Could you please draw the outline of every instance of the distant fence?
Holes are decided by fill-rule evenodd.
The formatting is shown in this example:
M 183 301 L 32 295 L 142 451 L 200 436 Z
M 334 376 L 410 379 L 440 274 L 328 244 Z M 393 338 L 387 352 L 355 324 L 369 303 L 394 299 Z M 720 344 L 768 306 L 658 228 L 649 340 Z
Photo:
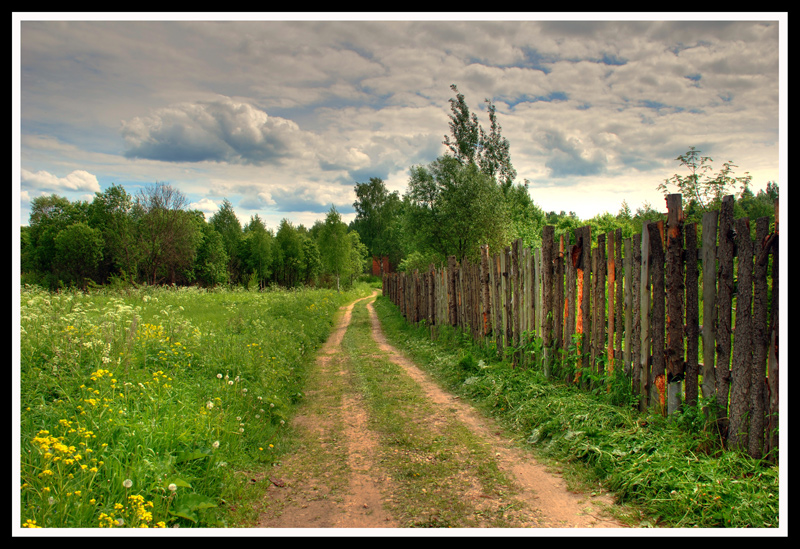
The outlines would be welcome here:
M 451 256 L 445 269 L 384 274 L 383 291 L 409 322 L 453 326 L 470 334 L 475 341 L 495 346 L 500 356 L 509 356 L 517 367 L 541 365 L 548 376 L 553 366 L 569 357 L 578 367 L 570 382 L 587 385 L 580 372 L 603 376 L 623 373 L 643 410 L 650 405 L 666 415 L 685 403 L 697 406 L 700 396 L 716 402 L 718 424 L 728 446 L 745 450 L 752 456 L 777 460 L 778 368 L 778 205 L 776 200 L 774 228 L 767 217 L 756 219 L 754 242 L 748 219 L 733 220 L 734 196 L 724 197 L 719 211 L 706 212 L 702 220 L 702 243 L 698 243 L 698 224 L 684 224 L 681 195 L 668 195 L 666 220 L 645 224 L 642 233 L 623 240 L 620 230 L 599 235 L 593 248 L 589 225 L 556 240 L 554 226 L 544 226 L 541 249 L 523 248 L 520 240 L 496 254 L 482 245 L 479 264 L 459 263 Z M 522 349 L 538 349 L 538 357 Z

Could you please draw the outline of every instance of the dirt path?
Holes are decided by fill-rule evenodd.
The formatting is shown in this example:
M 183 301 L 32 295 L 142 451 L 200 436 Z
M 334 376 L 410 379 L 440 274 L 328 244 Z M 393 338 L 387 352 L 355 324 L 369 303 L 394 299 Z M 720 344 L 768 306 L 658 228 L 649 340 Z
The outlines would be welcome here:
M 621 524 L 602 514 L 601 507 L 612 503 L 608 497 L 576 494 L 569 491 L 563 479 L 551 473 L 499 434 L 499 428 L 456 397 L 442 390 L 420 369 L 386 341 L 372 305 L 376 293 L 345 307 L 331 336 L 318 354 L 317 367 L 309 378 L 306 402 L 292 422 L 301 445 L 271 472 L 261 517 L 257 526 L 265 528 L 397 528 L 401 526 L 388 510 L 395 490 L 394 481 L 381 467 L 379 436 L 368 427 L 368 415 L 342 347 L 342 340 L 350 324 L 353 308 L 366 299 L 372 336 L 383 357 L 402 367 L 404 372 L 416 382 L 433 405 L 433 417 L 427 418 L 431 425 L 443 425 L 455 420 L 464 426 L 492 451 L 498 468 L 508 476 L 514 485 L 512 499 L 489 497 L 476 490 L 465 492 L 463 497 L 485 507 L 518 509 L 513 515 L 514 526 L 544 528 L 621 528 Z

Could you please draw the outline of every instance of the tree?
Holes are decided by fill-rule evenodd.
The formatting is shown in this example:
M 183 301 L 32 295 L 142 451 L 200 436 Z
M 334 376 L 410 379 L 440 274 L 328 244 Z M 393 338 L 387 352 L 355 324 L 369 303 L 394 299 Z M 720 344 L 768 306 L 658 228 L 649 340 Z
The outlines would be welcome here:
M 208 224 L 204 224 L 202 232 L 202 241 L 197 252 L 195 267 L 195 273 L 198 279 L 207 286 L 214 286 L 225 283 L 229 280 L 228 263 L 228 256 L 226 251 L 221 233 L 216 230 Z
M 432 251 L 442 260 L 453 254 L 459 262 L 466 257 L 476 258 L 481 244 L 489 244 L 490 249 L 501 249 L 509 240 L 508 204 L 502 191 L 495 181 L 483 172 L 474 164 L 463 165 L 451 156 L 442 156 L 428 166 L 412 166 L 408 190 L 405 196 L 407 201 L 405 226 L 416 250 L 424 254 Z
M 140 259 L 140 250 L 137 246 L 136 239 L 136 221 L 138 217 L 133 199 L 121 186 L 114 184 L 103 192 L 98 192 L 89 207 L 89 225 L 101 231 L 104 240 L 103 261 L 101 268 L 101 279 L 104 280 L 113 273 L 122 273 L 123 277 L 130 279 L 135 279 Z
M 42 196 L 34 198 L 31 203 L 31 213 L 29 219 L 29 255 L 30 263 L 37 272 L 46 277 L 54 275 L 54 263 L 56 252 L 55 240 L 60 231 L 75 223 L 86 222 L 87 219 L 82 209 L 78 208 L 66 198 L 53 194 L 48 196 Z M 55 285 L 54 279 L 49 285 Z
M 223 239 L 224 247 L 228 257 L 228 263 L 227 267 L 230 275 L 230 279 L 235 283 L 241 280 L 242 273 L 242 261 L 240 248 L 243 236 L 242 228 L 238 218 L 235 213 L 229 199 L 224 199 L 222 204 L 217 212 L 210 218 L 209 223 L 213 228 L 219 232 Z
M 166 280 L 174 284 L 189 272 L 194 264 L 195 254 L 201 238 L 201 230 L 193 215 L 186 211 L 186 197 L 168 184 L 158 182 L 153 185 L 141 190 L 136 199 L 137 205 L 142 209 L 142 218 L 140 223 L 139 242 L 142 252 L 142 265 L 147 283 L 157 284 Z
M 384 262 L 380 259 L 387 256 L 390 262 L 396 265 L 400 260 L 402 253 L 397 226 L 397 221 L 401 212 L 401 200 L 397 191 L 389 193 L 382 179 L 373 177 L 368 183 L 355 183 L 356 201 L 353 205 L 356 211 L 356 217 L 349 227 L 358 233 L 361 241 L 366 247 L 370 255 L 379 259 L 382 272 Z
M 264 288 L 272 273 L 274 236 L 266 227 L 260 217 L 256 214 L 244 228 L 241 247 L 242 251 L 242 260 L 244 271 L 256 277 L 260 287 Z
M 340 279 L 349 274 L 352 265 L 351 258 L 351 241 L 347 234 L 347 225 L 341 221 L 341 216 L 333 205 L 326 217 L 319 236 L 319 248 L 323 271 L 335 277 L 337 291 L 340 291 Z
M 280 285 L 291 288 L 299 284 L 301 280 L 301 269 L 304 259 L 302 241 L 300 235 L 291 222 L 286 219 L 282 219 L 275 237 L 274 270 L 276 280 Z
M 700 155 L 701 151 L 697 150 L 692 146 L 689 150 L 675 159 L 690 171 L 688 175 L 676 174 L 662 182 L 657 188 L 666 196 L 675 193 L 681 193 L 686 200 L 685 213 L 686 222 L 701 222 L 703 213 L 719 208 L 723 197 L 732 193 L 736 185 L 740 185 L 745 189 L 752 179 L 748 172 L 741 176 L 735 176 L 733 169 L 738 167 L 730 161 L 723 164 L 723 168 L 716 174 L 710 173 L 713 169 L 711 165 L 712 158 Z
M 86 222 L 77 222 L 60 231 L 55 238 L 54 243 L 55 252 L 54 259 L 54 265 L 62 281 L 77 284 L 81 289 L 86 289 L 88 280 L 96 276 L 98 266 L 103 256 L 104 243 L 100 230 L 91 228 Z
M 477 164 L 483 173 L 494 179 L 505 188 L 511 187 L 516 175 L 516 171 L 510 161 L 509 141 L 501 135 L 501 127 L 497 119 L 495 105 L 489 99 L 485 99 L 490 120 L 490 130 L 487 134 L 478 122 L 477 116 L 470 111 L 463 94 L 459 93 L 457 87 L 453 84 L 450 88 L 457 96 L 450 99 L 451 111 L 449 124 L 451 136 L 445 135 L 444 143 L 448 148 L 453 157 L 457 159 L 461 164 Z

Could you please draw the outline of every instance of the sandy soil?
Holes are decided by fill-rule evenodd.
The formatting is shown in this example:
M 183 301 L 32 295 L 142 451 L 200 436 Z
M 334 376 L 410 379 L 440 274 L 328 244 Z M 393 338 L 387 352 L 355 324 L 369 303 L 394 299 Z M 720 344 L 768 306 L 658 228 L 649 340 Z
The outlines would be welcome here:
M 383 507 L 382 494 L 391 494 L 391 481 L 375 464 L 376 437 L 366 426 L 366 413 L 356 392 L 347 392 L 341 400 L 341 407 L 335 414 L 297 415 L 294 426 L 313 432 L 321 447 L 341 452 L 351 472 L 343 496 L 329 497 L 330 476 L 336 475 L 335 471 L 313 473 L 302 468 L 303 451 L 287 456 L 282 465 L 271 472 L 265 499 L 265 511 L 257 526 L 267 528 L 397 528 L 398 524 Z M 399 365 L 418 383 L 443 416 L 451 413 L 493 449 L 499 467 L 516 480 L 519 489 L 513 498 L 524 503 L 527 511 L 520 521 L 520 527 L 553 528 L 620 528 L 624 526 L 601 512 L 603 507 L 613 505 L 609 496 L 579 494 L 569 491 L 564 480 L 551 472 L 502 436 L 498 427 L 456 397 L 442 390 L 398 350 L 387 343 L 372 305 L 373 294 L 367 304 L 374 338 L 382 352 Z M 347 366 L 340 356 L 341 340 L 350 322 L 352 309 L 359 300 L 345 307 L 338 324 L 318 355 L 317 364 L 323 375 L 347 376 Z M 331 441 L 326 438 L 331 431 L 334 415 L 342 421 L 345 433 Z M 319 389 L 309 386 L 308 399 L 312 398 Z M 481 494 L 464 494 L 465 498 L 478 498 Z M 495 501 L 489 503 L 500 505 L 510 502 Z M 279 506 L 283 512 L 274 512 Z

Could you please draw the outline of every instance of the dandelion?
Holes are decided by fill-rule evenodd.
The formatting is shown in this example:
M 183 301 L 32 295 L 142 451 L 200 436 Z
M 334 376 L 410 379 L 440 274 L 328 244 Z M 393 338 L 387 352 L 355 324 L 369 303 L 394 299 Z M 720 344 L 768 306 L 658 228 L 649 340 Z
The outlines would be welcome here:
M 222 377 L 223 377 L 221 373 L 218 373 L 217 376 L 218 379 L 222 379 Z
M 217 440 L 212 443 L 212 447 L 215 449 L 219 448 L 220 442 Z
M 214 406 L 213 402 L 212 401 L 208 401 L 206 404 L 206 408 L 209 410 L 211 410 Z
M 176 492 L 177 488 L 176 484 L 172 483 L 171 482 L 168 486 L 168 488 L 172 493 Z
M 123 486 L 126 488 L 131 488 L 133 483 L 131 479 L 125 479 L 123 482 Z

